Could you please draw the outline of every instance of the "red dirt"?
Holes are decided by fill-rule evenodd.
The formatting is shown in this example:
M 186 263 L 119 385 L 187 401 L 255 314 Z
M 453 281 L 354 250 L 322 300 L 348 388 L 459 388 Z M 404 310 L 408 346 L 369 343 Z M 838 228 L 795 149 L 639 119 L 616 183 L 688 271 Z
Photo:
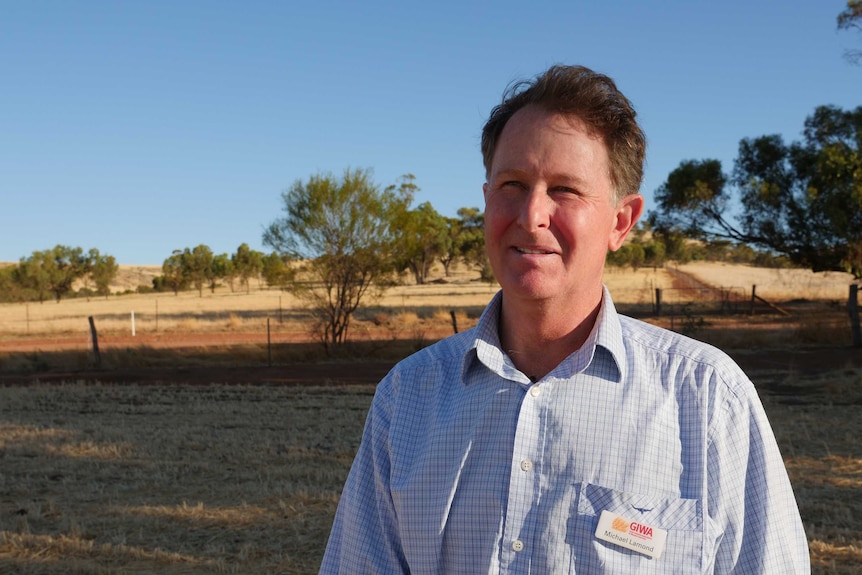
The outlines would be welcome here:
M 18 385 L 36 382 L 95 381 L 118 383 L 180 383 L 193 384 L 226 383 L 243 384 L 258 383 L 278 385 L 319 384 L 373 384 L 379 381 L 394 364 L 395 360 L 340 360 L 331 362 L 278 364 L 271 367 L 256 365 L 230 367 L 220 366 L 145 367 L 55 371 L 22 374 L 0 373 L 0 385 Z M 849 347 L 807 347 L 782 349 L 729 351 L 730 355 L 753 377 L 759 372 L 780 372 L 812 375 L 830 370 L 862 368 L 862 349 Z M 156 348 L 197 348 L 249 344 L 266 344 L 265 335 L 244 333 L 200 333 L 196 334 L 166 334 L 131 336 L 113 336 L 100 338 L 100 349 L 145 347 Z M 0 342 L 0 352 L 87 350 L 90 345 L 85 338 L 43 338 Z M 272 338 L 273 343 L 309 343 L 304 335 L 279 333 Z

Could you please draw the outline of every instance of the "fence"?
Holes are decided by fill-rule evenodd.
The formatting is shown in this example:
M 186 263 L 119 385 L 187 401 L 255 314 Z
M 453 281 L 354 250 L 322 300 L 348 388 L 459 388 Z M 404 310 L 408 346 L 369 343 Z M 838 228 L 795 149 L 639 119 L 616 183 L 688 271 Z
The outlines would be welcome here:
M 167 294 L 91 300 L 75 299 L 58 303 L 0 304 L 0 339 L 14 339 L 21 336 L 66 337 L 76 334 L 89 339 L 87 318 L 94 317 L 101 330 L 136 335 L 171 332 L 179 333 L 231 331 L 266 332 L 268 319 L 273 322 L 272 329 L 278 332 L 289 330 L 302 331 L 300 324 L 308 319 L 307 307 L 289 294 L 262 289 L 251 294 L 229 294 L 199 297 L 197 293 Z M 704 316 L 800 315 L 821 313 L 824 305 L 831 305 L 830 310 L 842 313 L 837 302 L 801 301 L 778 305 L 758 296 L 757 286 L 707 287 L 701 285 L 693 287 L 614 289 L 612 295 L 615 303 L 622 313 L 638 317 L 659 317 L 673 320 Z M 444 310 L 448 319 L 449 310 L 471 308 L 471 315 L 477 314 L 497 290 L 496 286 L 474 284 L 469 286 L 432 285 L 391 290 L 386 297 L 375 304 L 377 309 L 402 310 Z M 853 344 L 862 347 L 862 335 L 859 328 L 858 285 L 851 285 L 846 310 L 850 318 Z

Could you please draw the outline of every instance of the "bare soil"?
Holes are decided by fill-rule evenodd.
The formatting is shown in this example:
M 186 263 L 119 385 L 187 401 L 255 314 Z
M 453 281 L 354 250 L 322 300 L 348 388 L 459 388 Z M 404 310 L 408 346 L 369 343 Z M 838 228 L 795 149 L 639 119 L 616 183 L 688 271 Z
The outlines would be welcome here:
M 106 383 L 184 383 L 189 384 L 234 383 L 260 383 L 280 385 L 321 384 L 373 384 L 380 380 L 398 360 L 353 358 L 319 362 L 294 362 L 269 365 L 205 366 L 184 365 L 176 367 L 139 367 L 69 370 L 51 370 L 23 373 L 0 373 L 0 385 L 26 384 L 33 382 L 100 381 Z M 726 350 L 757 383 L 759 379 L 773 380 L 778 378 L 757 378 L 758 373 L 812 375 L 835 369 L 862 368 L 862 349 L 848 346 L 797 346 L 778 349 L 752 349 Z M 266 344 L 259 333 L 199 333 L 195 334 L 165 334 L 133 337 L 127 336 L 112 336 L 101 343 L 103 349 L 145 346 L 154 348 L 189 349 L 251 344 Z M 45 353 L 73 349 L 88 349 L 89 344 L 85 338 L 43 338 L 0 342 L 0 352 L 36 352 Z M 272 341 L 282 346 L 309 346 L 306 335 L 281 333 Z M 439 333 L 436 337 L 444 337 L 447 333 Z

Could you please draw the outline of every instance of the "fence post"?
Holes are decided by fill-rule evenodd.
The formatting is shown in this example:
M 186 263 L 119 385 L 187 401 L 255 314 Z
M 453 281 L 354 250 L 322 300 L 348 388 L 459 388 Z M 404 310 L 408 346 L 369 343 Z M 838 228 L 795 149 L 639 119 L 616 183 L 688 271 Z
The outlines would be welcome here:
M 754 315 L 755 311 L 756 297 L 756 285 L 752 285 L 751 295 L 750 308 L 750 315 Z
M 272 355 L 271 340 L 270 319 L 271 318 L 267 317 L 267 348 L 268 366 L 272 368 Z
M 858 290 L 859 286 L 856 284 L 850 284 L 849 295 L 847 307 L 850 318 L 852 337 L 852 343 L 854 347 L 862 347 L 862 329 L 860 329 L 860 321 L 858 303 Z
M 97 368 L 101 368 L 101 359 L 98 342 L 98 338 L 97 331 L 95 325 L 93 316 L 89 316 L 88 320 L 89 322 L 92 340 L 93 350 L 95 360 L 95 364 Z
M 660 317 L 662 313 L 662 288 L 655 288 L 655 303 L 654 310 L 656 317 Z
M 450 310 L 450 314 L 453 330 L 453 331 L 456 335 L 458 333 L 458 329 L 456 317 L 456 314 L 454 310 Z

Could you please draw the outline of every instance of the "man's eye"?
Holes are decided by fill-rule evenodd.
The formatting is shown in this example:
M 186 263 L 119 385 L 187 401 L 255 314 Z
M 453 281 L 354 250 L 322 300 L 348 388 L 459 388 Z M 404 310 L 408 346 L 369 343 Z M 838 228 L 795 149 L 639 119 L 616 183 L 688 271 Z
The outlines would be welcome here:
M 565 186 L 557 186 L 553 188 L 553 191 L 563 194 L 578 194 L 577 190 L 574 190 L 576 189 Z

